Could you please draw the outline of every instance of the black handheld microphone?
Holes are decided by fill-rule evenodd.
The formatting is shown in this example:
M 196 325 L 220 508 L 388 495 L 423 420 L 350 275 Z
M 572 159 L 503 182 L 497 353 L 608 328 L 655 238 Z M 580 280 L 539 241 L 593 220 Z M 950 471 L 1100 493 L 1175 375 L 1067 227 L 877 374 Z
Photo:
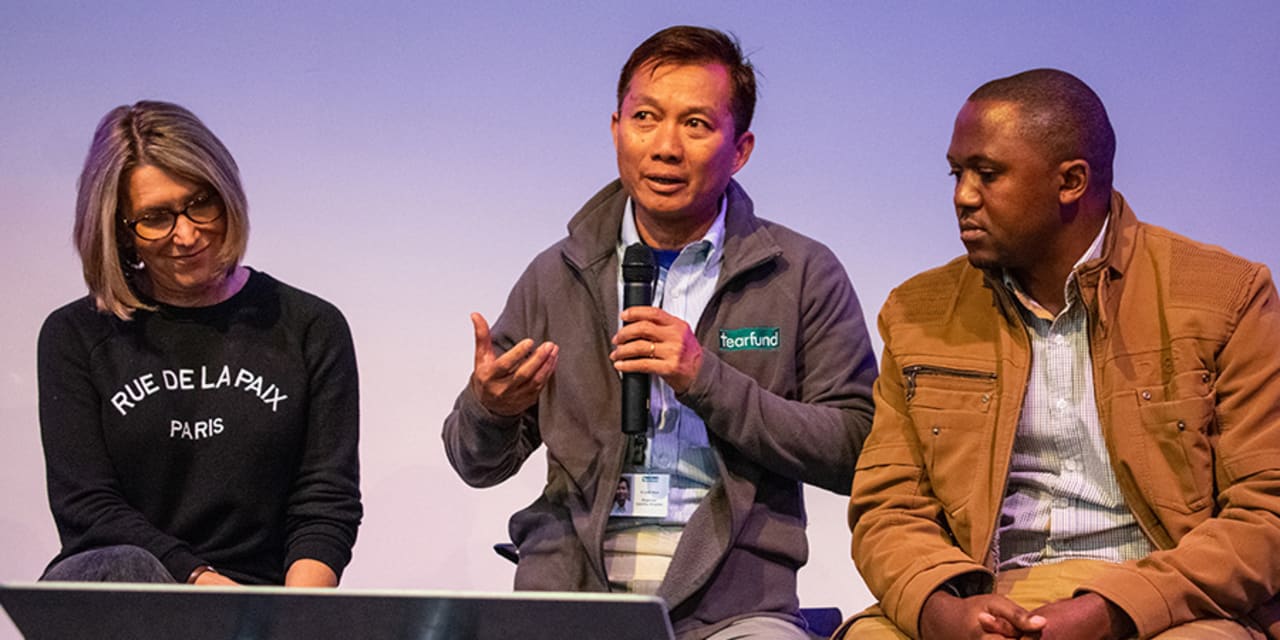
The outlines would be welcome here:
M 652 304 L 654 284 L 656 280 L 657 270 L 652 250 L 640 242 L 626 247 L 622 264 L 623 286 L 623 309 L 638 306 L 648 306 Z M 647 433 L 650 421 L 649 403 L 650 391 L 650 375 L 638 373 L 622 373 L 622 433 L 631 435 Z

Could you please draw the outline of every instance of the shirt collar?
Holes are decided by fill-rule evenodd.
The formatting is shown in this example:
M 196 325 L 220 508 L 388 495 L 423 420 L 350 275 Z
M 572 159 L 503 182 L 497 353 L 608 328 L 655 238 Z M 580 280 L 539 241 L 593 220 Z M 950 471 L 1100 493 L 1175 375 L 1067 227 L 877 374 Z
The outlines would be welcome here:
M 690 249 L 703 252 L 704 258 L 708 261 L 718 258 L 722 253 L 725 235 L 725 222 L 728 198 L 722 195 L 719 201 L 719 210 L 711 226 L 700 240 L 691 243 L 681 249 L 681 253 Z M 620 232 L 620 243 L 619 252 L 632 244 L 643 242 L 638 231 L 634 214 L 634 201 L 628 197 Z

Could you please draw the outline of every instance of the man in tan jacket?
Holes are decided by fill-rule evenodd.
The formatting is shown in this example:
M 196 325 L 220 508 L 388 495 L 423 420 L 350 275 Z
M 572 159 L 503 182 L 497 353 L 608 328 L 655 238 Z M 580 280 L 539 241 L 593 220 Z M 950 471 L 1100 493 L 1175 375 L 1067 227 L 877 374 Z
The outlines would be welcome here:
M 1111 184 L 1115 137 L 1101 101 L 1082 81 L 1062 71 L 1041 69 L 990 82 L 973 93 L 957 117 L 948 155 L 955 181 L 954 202 L 966 257 L 912 278 L 892 292 L 879 318 L 885 347 L 872 432 L 858 461 L 849 512 L 857 567 L 881 604 L 846 624 L 848 638 L 1239 638 L 1273 637 L 1280 628 L 1280 420 L 1280 301 L 1267 268 L 1140 221 Z

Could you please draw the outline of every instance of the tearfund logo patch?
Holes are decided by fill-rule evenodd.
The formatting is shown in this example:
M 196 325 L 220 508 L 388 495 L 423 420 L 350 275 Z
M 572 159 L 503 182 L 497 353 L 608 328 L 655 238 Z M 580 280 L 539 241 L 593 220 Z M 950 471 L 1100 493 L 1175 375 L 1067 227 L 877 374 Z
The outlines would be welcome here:
M 720 329 L 719 334 L 720 351 L 757 350 L 775 350 L 779 348 L 780 342 L 780 332 L 778 327 L 751 327 L 738 329 Z

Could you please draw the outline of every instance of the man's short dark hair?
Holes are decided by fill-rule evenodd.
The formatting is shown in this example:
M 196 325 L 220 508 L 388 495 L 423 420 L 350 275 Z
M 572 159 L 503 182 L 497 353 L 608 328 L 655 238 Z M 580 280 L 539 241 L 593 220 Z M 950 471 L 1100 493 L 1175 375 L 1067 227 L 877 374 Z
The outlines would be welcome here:
M 672 26 L 653 34 L 636 48 L 622 68 L 617 89 L 617 103 L 620 110 L 634 73 L 643 65 L 653 62 L 654 68 L 666 64 L 692 64 L 719 63 L 726 67 L 730 78 L 732 94 L 731 109 L 735 125 L 735 137 L 749 130 L 756 101 L 756 79 L 753 67 L 743 54 L 735 37 L 717 30 L 691 26 Z
M 1022 133 L 1045 148 L 1056 162 L 1083 157 L 1089 164 L 1097 187 L 1110 191 L 1113 177 L 1113 166 L 1116 144 L 1114 131 L 1102 101 L 1090 87 L 1074 75 L 1060 70 L 1046 68 L 1026 71 L 1012 76 L 991 81 L 981 86 L 970 95 L 969 101 L 1003 101 L 1018 104 L 1023 110 Z

